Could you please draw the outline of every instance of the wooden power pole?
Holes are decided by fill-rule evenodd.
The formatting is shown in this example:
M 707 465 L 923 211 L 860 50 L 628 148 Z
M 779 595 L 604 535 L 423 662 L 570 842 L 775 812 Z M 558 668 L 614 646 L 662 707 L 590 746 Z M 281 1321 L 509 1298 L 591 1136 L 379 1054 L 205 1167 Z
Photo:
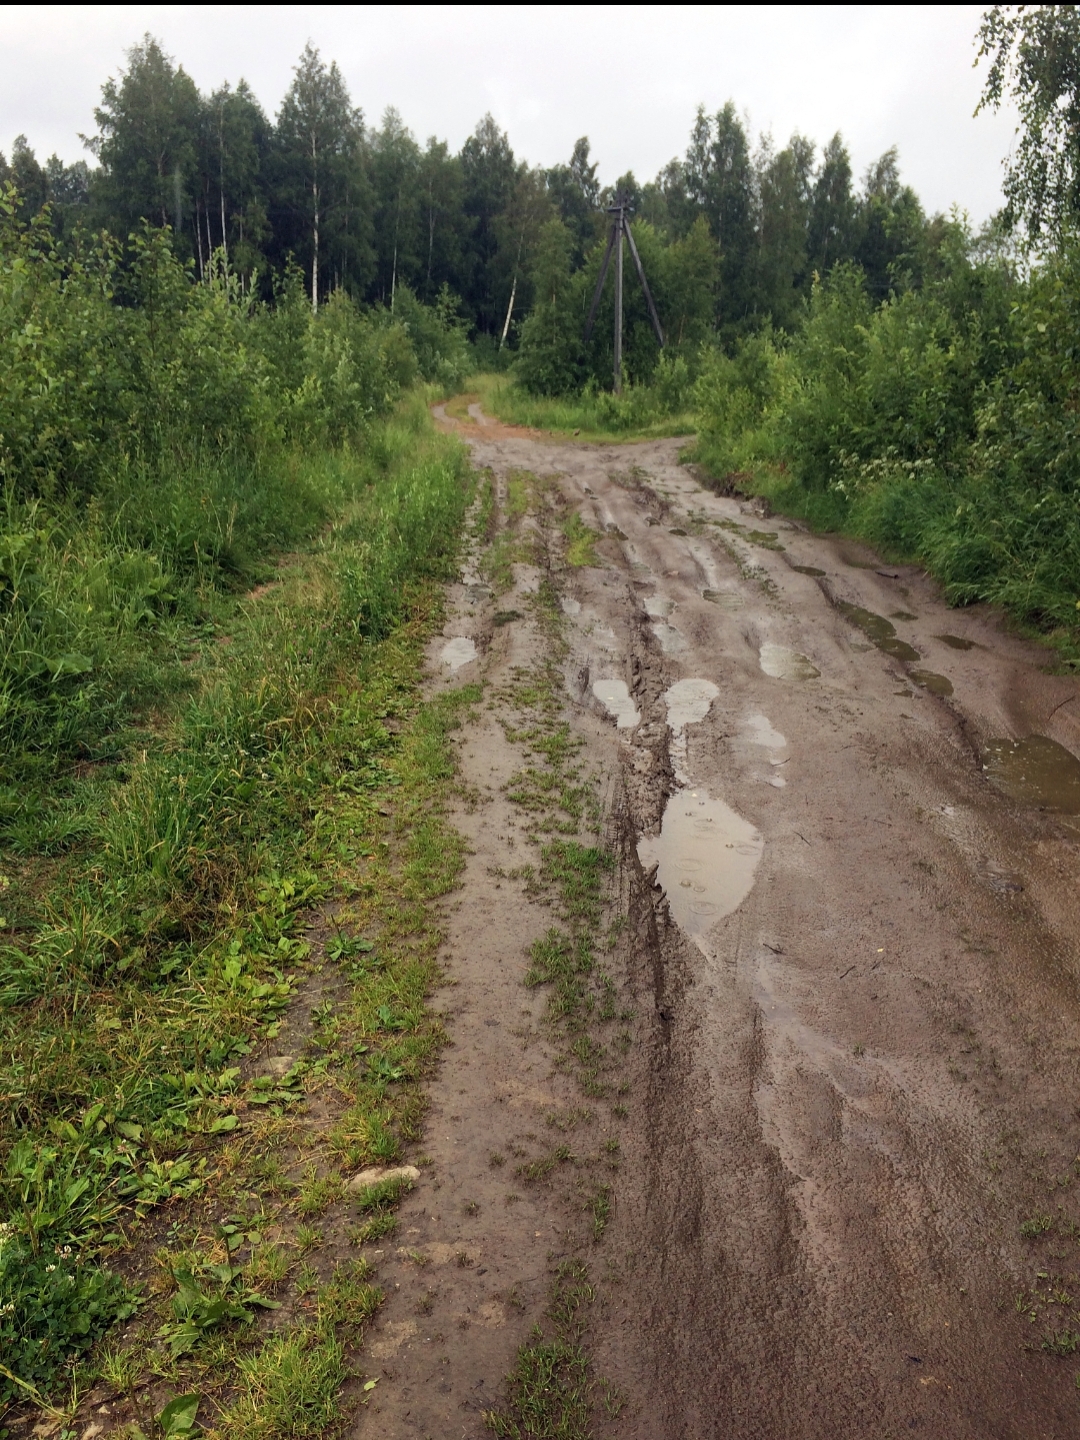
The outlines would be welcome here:
M 632 259 L 644 293 L 653 327 L 662 348 L 664 344 L 664 335 L 627 217 L 632 210 L 620 190 L 607 211 L 613 218 L 607 244 L 601 265 L 585 329 L 586 344 L 591 336 L 613 251 L 616 259 L 613 364 L 614 394 L 622 394 L 623 281 L 623 240 L 628 242 Z

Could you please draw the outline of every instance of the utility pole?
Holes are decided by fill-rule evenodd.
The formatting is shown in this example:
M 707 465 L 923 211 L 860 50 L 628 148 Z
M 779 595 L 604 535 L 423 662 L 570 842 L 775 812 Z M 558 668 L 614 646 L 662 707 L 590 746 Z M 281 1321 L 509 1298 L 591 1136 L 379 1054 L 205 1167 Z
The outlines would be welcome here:
M 613 387 L 615 395 L 622 394 L 623 283 L 623 240 L 628 242 L 632 259 L 645 296 L 652 324 L 660 346 L 664 345 L 664 335 L 627 217 L 632 211 L 620 189 L 616 194 L 614 203 L 606 209 L 613 219 L 585 329 L 586 344 L 591 336 L 613 251 L 616 259 L 615 275 L 614 353 L 613 362 Z

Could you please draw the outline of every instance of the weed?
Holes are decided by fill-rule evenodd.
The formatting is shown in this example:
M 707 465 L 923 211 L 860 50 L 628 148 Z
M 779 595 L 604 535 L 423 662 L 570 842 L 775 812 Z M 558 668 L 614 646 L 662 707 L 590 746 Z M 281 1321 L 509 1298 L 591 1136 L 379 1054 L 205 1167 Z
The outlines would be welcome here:
M 320 1247 L 323 1243 L 323 1235 L 321 1231 L 312 1227 L 302 1224 L 297 1226 L 295 1233 L 295 1242 L 300 1255 L 305 1255 L 308 1251 Z
M 596 532 L 587 526 L 579 514 L 575 511 L 563 524 L 562 530 L 566 540 L 566 558 L 569 565 L 576 567 L 595 566 L 597 562 L 595 547 L 598 536 Z
M 217 1425 L 208 1431 L 209 1440 L 275 1440 L 284 1435 L 296 1440 L 317 1440 L 336 1429 L 341 1419 L 340 1390 L 347 1376 L 344 1347 L 331 1328 L 306 1327 L 269 1337 L 261 1347 L 237 1360 L 237 1396 L 222 1414 Z
M 507 1406 L 502 1410 L 484 1412 L 484 1422 L 496 1436 L 521 1440 L 528 1436 L 551 1436 L 566 1440 L 586 1440 L 590 1433 L 591 1390 L 588 1358 L 580 1343 L 582 1326 L 581 1307 L 591 1303 L 594 1294 L 585 1265 L 573 1260 L 559 1265 L 546 1316 L 552 1333 L 547 1338 L 541 1326 L 535 1326 L 529 1342 L 520 1348 L 514 1368 L 507 1379 Z
M 570 1162 L 574 1162 L 575 1158 L 567 1146 L 562 1145 L 546 1155 L 517 1167 L 514 1173 L 525 1182 L 535 1182 L 547 1178 L 559 1165 Z
M 1053 1217 L 1049 1215 L 1033 1217 L 1021 1223 L 1020 1228 L 1020 1234 L 1026 1239 L 1036 1239 L 1048 1232 L 1053 1227 Z
M 280 1244 L 268 1244 L 253 1249 L 247 1271 L 250 1281 L 258 1288 L 272 1289 L 284 1280 L 289 1270 L 290 1262 L 286 1250 Z M 297 1228 L 297 1242 L 302 1254 L 307 1247 L 302 1237 L 305 1227 Z M 321 1234 L 311 1230 L 308 1234 L 318 1236 L 314 1243 L 321 1243 Z
M 1075 1354 L 1080 1344 L 1080 1332 L 1066 1328 L 1048 1333 L 1041 1341 L 1041 1349 L 1048 1353 L 1063 1357 Z
M 596 1187 L 586 1204 L 586 1208 L 591 1217 L 593 1241 L 599 1241 L 602 1237 L 610 1219 L 612 1206 L 611 1197 L 611 1189 L 607 1186 L 601 1185 Z
M 115 1345 L 108 1345 L 102 1349 L 98 1361 L 101 1379 L 118 1394 L 127 1395 L 134 1389 L 142 1373 L 143 1367 L 135 1350 Z
M 384 1178 L 373 1183 L 356 1192 L 353 1202 L 360 1211 L 364 1213 L 387 1211 L 400 1200 L 401 1196 L 413 1188 L 413 1182 L 406 1176 L 398 1175 Z
M 319 1176 L 314 1165 L 309 1166 L 294 1203 L 298 1213 L 305 1216 L 314 1216 L 322 1214 L 329 1206 L 339 1200 L 343 1192 L 343 1179 L 336 1171 Z
M 349 1230 L 350 1243 L 357 1245 L 372 1242 L 393 1233 L 397 1226 L 397 1218 L 391 1211 L 373 1214 L 369 1219 L 359 1226 L 353 1227 Z

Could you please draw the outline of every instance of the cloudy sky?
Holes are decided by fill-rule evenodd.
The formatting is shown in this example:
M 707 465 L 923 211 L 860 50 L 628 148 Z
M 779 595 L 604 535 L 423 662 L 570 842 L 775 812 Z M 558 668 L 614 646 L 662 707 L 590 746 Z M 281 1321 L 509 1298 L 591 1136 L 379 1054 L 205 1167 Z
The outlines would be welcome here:
M 1013 114 L 973 116 L 983 72 L 973 69 L 979 6 L 824 6 L 594 7 L 52 6 L 0 5 L 0 151 L 24 132 L 42 160 L 53 150 L 68 162 L 84 154 L 78 136 L 94 130 L 93 109 L 105 78 L 123 67 L 125 49 L 149 30 L 205 90 L 245 77 L 271 115 L 275 112 L 301 48 L 309 40 L 336 61 L 369 121 L 393 104 L 421 140 L 434 133 L 457 149 L 486 110 L 507 130 L 517 155 L 542 166 L 568 158 L 575 138 L 588 133 L 605 182 L 630 169 L 643 181 L 684 148 L 697 103 L 715 110 L 731 97 L 756 133 L 769 130 L 780 143 L 796 128 L 821 144 L 839 129 L 849 144 L 857 173 L 891 144 L 899 147 L 902 173 L 932 212 L 958 204 L 978 224 L 1000 205 L 1001 163 L 1013 140 Z

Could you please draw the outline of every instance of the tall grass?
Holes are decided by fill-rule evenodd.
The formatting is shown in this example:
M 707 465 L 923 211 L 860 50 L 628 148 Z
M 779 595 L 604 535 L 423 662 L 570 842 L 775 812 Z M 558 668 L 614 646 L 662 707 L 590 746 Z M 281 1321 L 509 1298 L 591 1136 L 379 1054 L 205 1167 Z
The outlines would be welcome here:
M 510 424 L 560 433 L 578 434 L 584 440 L 624 440 L 692 434 L 695 422 L 690 406 L 690 385 L 684 361 L 675 361 L 675 377 L 665 384 L 665 372 L 651 385 L 627 386 L 620 396 L 598 390 L 567 397 L 534 395 L 509 377 L 491 374 L 473 377 L 468 384 L 479 392 L 485 411 Z
M 289 1001 L 285 969 L 305 952 L 297 928 L 303 908 L 324 892 L 335 795 L 363 796 L 385 787 L 394 741 L 384 722 L 409 692 L 416 657 L 392 638 L 414 614 L 431 608 L 431 584 L 449 572 L 467 500 L 467 470 L 460 445 L 431 433 L 420 398 L 379 429 L 362 454 L 310 457 L 297 472 L 331 517 L 302 565 L 279 575 L 276 588 L 238 606 L 227 647 L 208 637 L 190 696 L 108 777 L 71 781 L 67 806 L 80 820 L 68 853 L 49 866 L 24 867 L 4 893 L 7 931 L 0 946 L 0 1081 L 11 1120 L 0 1131 L 0 1158 L 10 1180 L 0 1194 L 0 1280 L 0 1340 L 33 1352 L 32 1383 L 44 1387 L 131 1302 L 93 1259 L 122 1213 L 132 1219 L 163 1200 L 190 1193 L 205 1184 L 205 1136 L 226 1130 L 238 1073 L 230 1064 Z M 34 1255 L 67 1247 L 77 1256 L 97 1306 L 85 1328 L 44 1304 L 57 1282 L 44 1270 L 36 1289 L 15 1281 Z M 18 1393 L 0 1378 L 0 1400 Z

